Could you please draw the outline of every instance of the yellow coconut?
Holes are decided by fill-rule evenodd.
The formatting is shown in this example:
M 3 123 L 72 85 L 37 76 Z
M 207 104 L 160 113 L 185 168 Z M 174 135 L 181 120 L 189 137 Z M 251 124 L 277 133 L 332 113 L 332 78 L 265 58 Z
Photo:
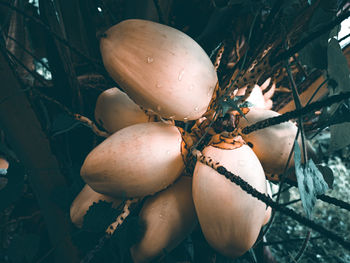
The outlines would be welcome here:
M 95 110 L 95 119 L 99 125 L 103 127 L 107 132 L 113 133 L 121 129 L 134 124 L 148 122 L 148 117 L 140 107 L 135 103 L 123 92 L 116 88 L 110 88 L 100 94 L 97 100 Z
M 179 120 L 192 120 L 197 119 L 205 113 L 211 99 L 217 80 L 216 72 L 209 58 L 203 49 L 191 38 L 179 30 L 161 24 L 144 20 L 133 19 L 123 21 L 107 30 L 99 43 L 104 65 L 106 69 L 112 77 L 128 95 L 131 99 L 144 108 L 155 112 L 164 117 Z
M 140 220 L 142 220 L 145 225 L 145 233 L 139 242 L 131 248 L 131 254 L 135 263 L 148 262 L 161 255 L 165 252 L 169 252 L 177 246 L 192 231 L 197 222 L 196 215 L 192 198 L 192 178 L 182 176 L 176 183 L 165 190 L 147 199 L 142 208 L 140 215 Z
M 99 145 L 87 156 L 81 169 L 81 176 L 95 191 L 115 197 L 140 197 L 155 193 L 165 188 L 172 183 L 179 177 L 184 168 L 184 164 L 181 153 L 181 144 L 182 140 L 181 135 L 177 127 L 163 123 L 158 123 L 150 122 L 132 125 L 116 132 L 105 140 Z
M 83 224 L 84 217 L 88 210 L 90 206 L 91 206 L 95 203 L 97 203 L 100 201 L 112 202 L 114 207 L 116 207 L 123 201 L 120 199 L 112 198 L 112 197 L 95 192 L 90 186 L 86 185 L 84 187 L 75 199 L 71 205 L 70 210 L 70 214 L 71 220 L 77 227 L 82 228 Z
M 216 250 L 227 257 L 234 258 L 243 254 L 252 247 L 256 240 L 260 230 L 265 220 L 266 205 L 262 202 L 248 194 L 235 184 L 230 181 L 210 167 L 197 161 L 193 177 L 193 186 L 192 191 L 195 207 L 200 225 L 204 235 L 209 244 Z M 244 145 L 233 150 L 225 150 L 209 146 L 202 151 L 204 155 L 212 158 L 214 162 L 218 162 L 231 172 L 239 176 L 250 184 L 257 190 L 264 194 L 267 193 L 265 175 L 262 166 L 252 150 L 248 146 Z
M 297 126 L 289 121 L 283 123 L 255 131 L 246 135 L 242 134 L 243 139 L 249 144 L 259 159 L 266 173 L 277 174 L 283 173 L 286 164 L 290 153 L 292 149 L 297 131 Z M 245 115 L 246 119 L 241 117 L 237 127 L 242 128 L 251 125 L 259 121 L 273 117 L 279 116 L 280 114 L 271 110 L 268 110 L 251 108 L 249 112 Z M 293 165 L 293 160 L 292 160 L 289 167 Z

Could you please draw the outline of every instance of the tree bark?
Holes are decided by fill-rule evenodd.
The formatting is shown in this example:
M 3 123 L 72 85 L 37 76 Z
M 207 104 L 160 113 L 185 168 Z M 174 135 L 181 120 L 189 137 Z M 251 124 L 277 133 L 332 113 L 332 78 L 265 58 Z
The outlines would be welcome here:
M 55 255 L 55 262 L 78 262 L 77 252 L 71 241 L 69 233 L 70 224 L 67 215 L 54 202 L 52 198 L 54 191 L 57 187 L 65 187 L 66 183 L 64 178 L 59 169 L 59 164 L 50 149 L 49 141 L 46 137 L 35 114 L 10 65 L 7 57 L 4 51 L 4 47 L 0 47 L 0 76 L 2 84 L 0 86 L 0 127 L 5 133 L 9 143 L 26 169 L 29 178 L 33 189 L 44 216 Z

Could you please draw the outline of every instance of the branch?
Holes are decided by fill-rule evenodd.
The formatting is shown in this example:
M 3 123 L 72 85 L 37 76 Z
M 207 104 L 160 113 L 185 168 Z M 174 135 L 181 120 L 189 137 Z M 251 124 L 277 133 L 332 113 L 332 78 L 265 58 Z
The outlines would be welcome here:
M 341 93 L 337 95 L 331 96 L 324 100 L 315 102 L 308 105 L 301 109 L 291 111 L 279 116 L 266 119 L 255 123 L 242 129 L 242 133 L 244 134 L 248 134 L 256 130 L 279 124 L 290 120 L 302 116 L 319 109 L 325 107 L 329 106 L 335 103 L 337 103 L 350 98 L 350 92 L 345 92 L 347 93 Z

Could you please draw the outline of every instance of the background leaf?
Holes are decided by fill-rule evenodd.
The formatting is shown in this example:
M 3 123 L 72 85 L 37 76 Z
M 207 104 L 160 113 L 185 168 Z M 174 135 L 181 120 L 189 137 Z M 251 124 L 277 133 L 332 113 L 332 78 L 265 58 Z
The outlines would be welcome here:
M 322 174 L 324 181 L 327 183 L 328 187 L 332 189 L 333 187 L 334 179 L 334 175 L 332 169 L 328 168 L 330 167 L 320 165 L 316 165 L 318 169 Z
M 329 60 L 328 67 L 328 75 L 338 83 L 335 89 L 330 92 L 337 94 L 341 92 L 350 92 L 350 73 L 346 59 L 337 40 L 333 38 L 329 41 L 328 60 Z M 331 140 L 330 144 L 329 151 L 334 151 L 342 149 L 350 144 L 350 123 L 347 122 L 342 123 L 330 126 Z M 330 108 L 330 112 L 336 114 L 337 109 L 339 108 L 339 103 L 338 105 L 334 105 Z M 332 119 L 335 119 L 342 116 L 335 115 Z
M 327 184 L 323 178 L 322 173 L 318 169 L 312 160 L 312 159 L 308 160 L 304 166 L 301 163 L 301 151 L 299 145 L 297 141 L 295 141 L 295 149 L 294 147 L 295 155 L 295 168 L 299 191 L 302 202 L 303 207 L 308 217 L 311 218 L 313 208 L 315 204 L 317 195 L 321 195 L 325 193 L 328 188 Z
M 346 122 L 344 123 L 338 124 L 330 126 L 331 137 L 329 150 L 330 152 L 334 151 L 339 150 L 349 145 L 350 145 L 350 122 Z
M 333 38 L 329 41 L 328 56 L 328 74 L 330 78 L 335 80 L 337 83 L 337 87 L 335 91 L 335 93 L 343 92 L 347 92 L 350 91 L 350 75 L 349 77 L 350 72 L 348 66 L 347 61 L 338 42 L 339 41 L 334 38 Z

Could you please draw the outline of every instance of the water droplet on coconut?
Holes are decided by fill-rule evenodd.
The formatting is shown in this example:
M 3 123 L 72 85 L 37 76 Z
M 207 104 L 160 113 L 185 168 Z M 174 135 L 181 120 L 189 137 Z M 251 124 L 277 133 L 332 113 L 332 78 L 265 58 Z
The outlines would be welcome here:
M 170 153 L 169 149 L 167 152 L 168 156 Z
M 149 63 L 149 64 L 153 62 L 155 60 L 151 57 L 147 57 L 147 63 Z
M 198 111 L 199 109 L 199 107 L 197 105 L 194 110 L 194 111 Z
M 179 74 L 178 79 L 180 82 L 182 79 L 184 74 L 184 70 L 181 70 Z

